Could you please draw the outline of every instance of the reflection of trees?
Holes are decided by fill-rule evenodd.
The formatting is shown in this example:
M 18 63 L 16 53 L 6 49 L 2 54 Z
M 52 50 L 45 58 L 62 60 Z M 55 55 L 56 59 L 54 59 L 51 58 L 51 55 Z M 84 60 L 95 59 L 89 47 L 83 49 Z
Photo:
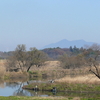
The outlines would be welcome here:
M 6 82 L 6 86 L 11 88 L 15 88 L 19 86 L 21 84 L 17 82 Z
M 4 82 L 5 81 L 0 81 L 0 88 L 4 88 L 5 87 Z
M 29 92 L 25 90 L 24 91 L 21 87 L 21 90 L 20 88 L 14 92 L 13 95 L 16 96 L 31 96 Z
M 27 83 L 23 83 L 23 82 L 17 85 L 19 86 L 17 87 L 18 89 L 14 91 L 13 96 L 41 96 L 43 93 L 39 91 L 30 90 L 26 90 L 22 89 L 22 86 L 27 84 L 31 84 L 33 82 L 37 83 L 41 81 L 27 81 Z
M 12 88 L 12 89 L 16 88 L 16 89 L 13 94 L 15 96 L 34 96 L 34 94 L 26 90 L 24 90 L 23 91 L 22 86 L 28 84 L 28 81 L 27 83 L 25 82 L 6 82 L 6 86 Z
M 22 83 L 18 84 L 18 89 L 15 91 L 14 91 L 13 95 L 16 96 L 33 96 L 33 94 L 32 94 L 26 90 L 23 90 L 22 87 L 24 85 L 23 81 Z
M 34 83 L 39 83 L 43 81 L 29 81 L 27 82 L 8 82 L 7 81 L 6 86 L 11 88 L 15 90 L 13 93 L 13 96 L 42 96 L 43 95 L 44 96 L 45 94 L 45 97 L 47 93 L 46 92 L 48 91 L 44 92 L 40 91 L 29 90 L 25 90 L 21 87 L 23 87 L 23 85 L 30 84 L 33 82 Z M 15 87 L 16 89 L 17 90 L 14 89 Z M 50 92 L 51 94 L 53 93 L 51 92 Z

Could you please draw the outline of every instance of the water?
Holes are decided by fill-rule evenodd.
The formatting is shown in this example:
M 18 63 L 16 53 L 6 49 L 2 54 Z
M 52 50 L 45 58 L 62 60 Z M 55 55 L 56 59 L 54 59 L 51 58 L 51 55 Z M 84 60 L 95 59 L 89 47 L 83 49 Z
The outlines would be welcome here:
M 0 84 L 0 96 L 9 96 L 20 95 L 22 91 L 23 91 L 23 96 L 24 94 L 25 93 L 28 91 L 24 90 L 22 90 L 21 86 L 22 88 L 22 83 L 20 82 L 3 82 L 1 83 Z M 20 93 L 20 94 L 19 95 L 19 93 Z
M 69 97 L 67 96 L 72 97 L 90 97 L 95 98 L 96 97 L 100 97 L 100 95 L 96 93 L 81 93 L 67 92 L 59 92 L 55 93 L 55 92 L 41 91 L 27 90 L 22 89 L 22 86 L 25 85 L 26 85 L 32 82 L 43 82 L 41 81 L 30 81 L 26 82 L 0 82 L 0 96 L 37 96 L 41 97 L 56 96 L 64 96 L 65 98 L 65 96 Z
M 37 83 L 44 83 L 48 81 L 41 81 L 33 80 L 35 81 L 30 81 L 26 82 L 28 81 L 24 82 L 0 82 L 0 96 L 37 96 L 41 97 L 56 96 L 65 96 L 65 93 L 64 92 L 60 93 L 53 92 L 49 91 L 40 91 L 28 90 L 22 89 L 23 85 L 26 85 L 32 83 L 32 82 Z
M 29 82 L 30 81 L 26 82 L 0 82 L 0 96 L 39 96 L 43 97 L 50 96 L 46 93 L 48 92 L 43 92 L 30 90 L 26 90 L 22 89 L 23 84 L 24 85 L 28 85 L 27 84 L 31 83 L 31 81 Z M 34 81 L 32 82 L 36 82 L 38 81 Z M 39 81 L 37 82 L 42 82 L 40 81 Z M 49 92 L 49 94 L 50 94 L 50 93 Z

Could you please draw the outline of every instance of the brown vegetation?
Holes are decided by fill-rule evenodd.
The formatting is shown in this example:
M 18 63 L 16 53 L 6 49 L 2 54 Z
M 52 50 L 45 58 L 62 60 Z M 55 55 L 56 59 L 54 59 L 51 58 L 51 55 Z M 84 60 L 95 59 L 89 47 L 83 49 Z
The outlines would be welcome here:
M 96 76 L 95 78 L 95 75 L 89 74 L 91 75 L 78 76 L 74 77 L 66 76 L 60 79 L 59 79 L 55 81 L 60 82 L 73 83 L 77 83 L 78 85 L 78 83 L 91 84 L 100 84 L 100 78 L 99 80 Z
M 88 48 L 77 48 L 75 45 L 72 49 L 72 47 L 63 49 L 59 48 L 50 48 L 42 50 L 38 50 L 35 48 L 30 48 L 29 52 L 28 50 L 27 52 L 26 49 L 25 45 L 21 44 L 23 45 L 18 45 L 15 50 L 16 51 L 13 51 L 11 56 L 8 57 L 6 65 L 7 70 L 12 71 L 18 72 L 20 69 L 23 72 L 36 71 L 38 71 L 38 73 L 47 74 L 47 76 L 51 76 L 59 78 L 63 77 L 67 75 L 78 75 L 80 76 L 84 74 L 86 75 L 90 73 L 92 73 L 97 77 L 100 79 L 100 66 L 99 68 L 100 62 L 100 56 L 99 58 L 100 52 L 100 45 L 95 44 Z M 45 51 L 48 55 L 52 57 L 54 54 L 54 57 L 56 61 L 58 57 L 60 62 L 56 62 L 55 60 L 56 67 L 54 66 L 52 61 L 47 61 L 49 60 L 46 58 L 48 58 L 46 54 L 44 53 Z M 84 69 L 89 70 L 84 72 Z M 42 51 L 44 51 L 43 53 Z M 33 72 L 29 72 L 31 73 Z M 52 65 L 51 63 L 52 62 Z
M 91 84 L 89 83 L 94 84 L 99 84 L 100 82 L 100 81 L 95 75 L 90 72 L 89 71 L 89 67 L 86 67 L 88 66 L 82 68 L 68 69 L 64 69 L 60 66 L 62 66 L 60 62 L 58 61 L 47 61 L 40 67 L 35 67 L 37 66 L 31 67 L 30 71 L 35 72 L 36 72 L 40 73 L 45 74 L 51 78 L 48 78 L 48 80 L 51 79 L 56 80 L 54 81 L 59 82 L 74 83 L 84 83 L 89 84 L 87 83 Z M 5 79 L 9 77 L 11 79 L 16 79 L 17 81 L 18 77 L 20 79 L 28 78 L 28 73 L 24 72 L 25 73 L 19 72 L 6 72 L 5 66 L 6 60 L 1 60 L 0 63 L 0 68 L 1 68 L 0 72 L 1 70 L 0 75 L 3 77 L 1 78 L 5 78 Z
M 7 60 L 0 60 L 0 78 L 3 79 L 11 79 L 24 78 L 22 79 L 27 78 L 28 74 L 24 72 L 25 73 L 20 72 L 16 72 L 12 71 L 14 72 L 10 72 L 8 71 L 7 73 L 6 68 Z
M 6 71 L 5 64 L 6 61 L 4 60 L 0 60 L 0 78 L 3 78 L 5 74 Z
M 36 65 L 38 67 L 42 65 L 47 59 L 47 56 L 43 53 L 45 52 L 40 51 L 35 48 L 30 48 L 30 51 L 26 51 L 26 49 L 25 45 L 21 44 L 23 45 L 18 45 L 15 50 L 12 54 L 13 55 L 8 57 L 6 66 L 7 70 L 14 71 L 12 70 L 17 71 L 20 69 L 23 73 L 24 71 L 28 72 L 32 66 Z

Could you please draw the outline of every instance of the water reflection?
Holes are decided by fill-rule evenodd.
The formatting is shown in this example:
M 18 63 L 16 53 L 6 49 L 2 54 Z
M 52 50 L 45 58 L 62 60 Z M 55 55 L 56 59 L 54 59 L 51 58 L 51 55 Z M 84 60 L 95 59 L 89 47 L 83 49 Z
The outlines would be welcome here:
M 36 82 L 39 83 L 40 82 L 41 84 L 42 81 L 37 81 L 33 80 L 35 81 L 20 82 L 3 82 L 5 81 L 0 82 L 0 96 L 42 96 L 40 97 L 46 96 L 44 97 L 48 96 L 55 95 L 57 94 L 53 92 L 45 92 L 30 90 L 26 90 L 22 89 L 22 86 L 25 85 L 29 84 L 33 82 L 36 83 Z
M 26 90 L 22 90 L 22 86 L 26 83 L 24 82 L 25 83 L 21 82 L 0 82 L 0 96 L 10 96 L 17 95 L 21 95 L 25 94 L 26 93 Z M 24 92 L 25 92 L 25 93 L 24 93 Z
M 61 92 L 51 91 L 53 92 L 45 91 L 41 91 L 27 90 L 22 89 L 22 86 L 25 85 L 30 84 L 32 82 L 43 82 L 41 81 L 37 81 L 33 80 L 35 81 L 21 82 L 7 82 L 1 81 L 0 84 L 0 96 L 38 96 L 42 97 L 46 96 L 44 97 L 51 96 L 65 96 L 69 97 L 67 96 L 74 97 L 100 97 L 100 94 L 98 93 L 82 93 L 68 92 Z
M 5 88 L 4 81 L 0 81 L 0 88 Z

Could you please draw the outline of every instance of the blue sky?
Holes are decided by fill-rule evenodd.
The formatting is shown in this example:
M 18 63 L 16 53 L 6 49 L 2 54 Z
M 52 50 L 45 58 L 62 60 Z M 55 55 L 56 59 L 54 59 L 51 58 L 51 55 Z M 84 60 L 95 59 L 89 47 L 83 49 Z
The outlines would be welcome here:
M 17 45 L 20 44 L 25 44 L 27 48 L 32 47 L 41 48 L 46 45 L 57 42 L 63 39 L 71 40 L 75 40 L 82 39 L 88 42 L 93 42 L 100 43 L 100 0 L 0 0 L 0 51 L 7 51 L 14 50 Z

